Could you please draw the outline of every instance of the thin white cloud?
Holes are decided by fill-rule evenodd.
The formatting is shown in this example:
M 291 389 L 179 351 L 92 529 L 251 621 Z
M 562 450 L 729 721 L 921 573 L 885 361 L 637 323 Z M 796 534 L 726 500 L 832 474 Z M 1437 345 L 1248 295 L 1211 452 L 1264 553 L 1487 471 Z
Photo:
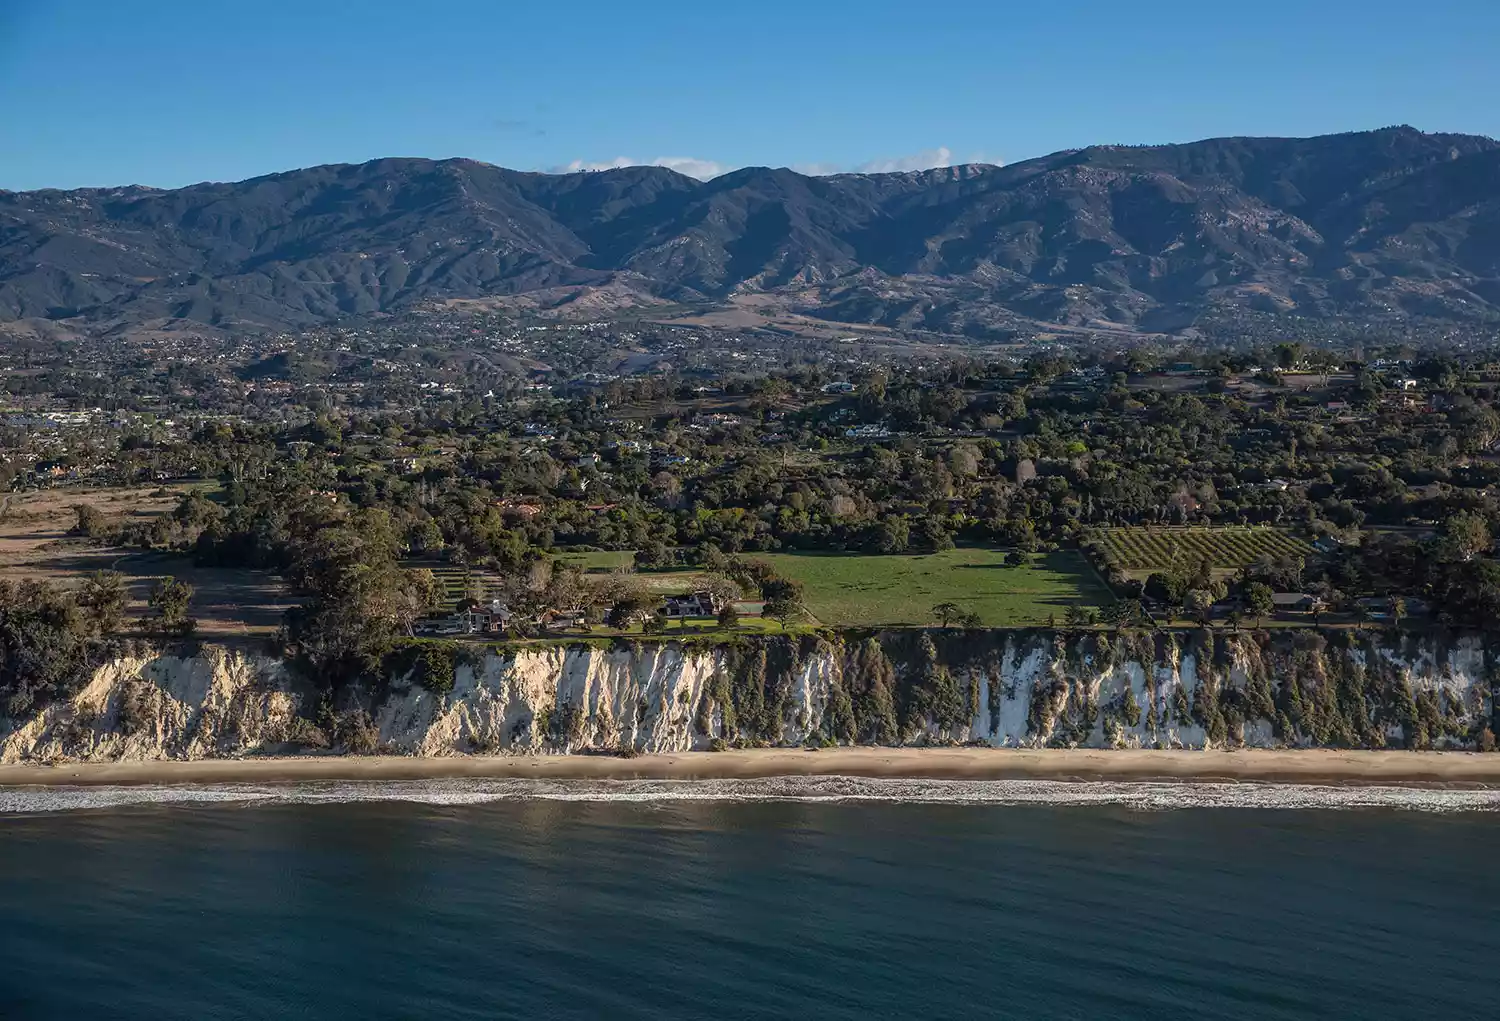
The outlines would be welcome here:
M 664 167 L 700 180 L 709 180 L 729 172 L 732 168 L 713 160 L 705 160 L 692 157 L 668 156 L 645 160 L 622 156 L 606 161 L 595 161 L 575 160 L 563 166 L 549 168 L 549 173 L 569 173 L 610 170 L 636 166 L 649 166 Z
M 836 164 L 817 162 L 815 163 L 805 163 L 793 164 L 790 169 L 805 176 L 828 176 L 848 172 L 848 168 Z
M 906 155 L 876 158 L 853 166 L 822 162 L 794 164 L 790 169 L 807 176 L 828 176 L 844 173 L 899 173 L 950 167 L 954 165 L 953 153 L 947 146 L 942 146 Z M 668 168 L 690 177 L 705 181 L 721 176 L 738 168 L 717 161 L 688 157 L 668 156 L 645 160 L 622 156 L 606 161 L 575 160 L 565 165 L 547 168 L 547 173 L 572 173 L 609 170 L 635 166 L 654 166 Z M 999 160 L 988 160 L 980 155 L 964 161 L 969 163 L 989 162 L 999 165 Z
M 901 156 L 875 158 L 852 166 L 822 162 L 795 164 L 791 169 L 808 176 L 827 176 L 845 173 L 896 173 L 945 168 L 955 165 L 953 152 L 945 145 L 935 148 Z M 980 154 L 960 161 L 964 163 L 986 163 L 1001 165 L 999 160 L 991 159 Z
M 879 158 L 865 162 L 854 168 L 856 173 L 889 173 L 918 171 L 950 167 L 952 163 L 952 154 L 950 149 L 945 146 L 940 147 L 902 156 Z

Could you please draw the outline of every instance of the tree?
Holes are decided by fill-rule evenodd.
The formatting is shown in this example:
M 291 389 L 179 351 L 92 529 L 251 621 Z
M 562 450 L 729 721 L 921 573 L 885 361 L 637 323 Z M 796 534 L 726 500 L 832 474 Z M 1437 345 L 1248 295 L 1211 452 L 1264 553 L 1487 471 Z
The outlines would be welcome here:
M 738 610 L 733 602 L 725 602 L 717 614 L 717 624 L 720 629 L 731 629 L 739 626 L 740 616 Z
M 426 517 L 412 525 L 407 532 L 407 543 L 414 554 L 434 554 L 442 551 L 444 547 L 444 538 L 440 527 L 432 518 Z
M 983 628 L 983 621 L 979 614 L 974 612 L 965 612 L 958 617 L 957 622 L 958 626 L 966 630 L 977 630 Z
M 1247 607 L 1253 616 L 1263 623 L 1264 619 L 1271 613 L 1274 607 L 1273 592 L 1269 586 L 1261 582 L 1252 582 L 1246 588 L 1245 599 Z
M 932 613 L 939 621 L 943 628 L 949 627 L 952 621 L 960 617 L 963 611 L 955 602 L 942 602 L 933 606 Z
M 91 504 L 79 503 L 72 508 L 77 519 L 69 534 L 95 539 L 105 538 L 109 532 L 109 523 L 104 514 L 96 507 Z
M 910 528 L 906 518 L 892 514 L 881 522 L 877 532 L 876 545 L 878 552 L 885 554 L 896 554 L 905 552 L 910 544 Z
M 1185 607 L 1188 613 L 1198 620 L 1200 624 L 1206 627 L 1210 618 L 1215 601 L 1213 593 L 1205 589 L 1192 589 L 1185 595 Z
M 718 546 L 712 543 L 704 543 L 697 551 L 700 564 L 707 571 L 718 574 L 724 574 L 729 568 L 729 558 Z
M 1117 627 L 1126 627 L 1139 623 L 1145 616 L 1144 610 L 1139 600 L 1135 599 L 1122 599 L 1106 607 L 1101 617 L 1104 621 Z
M 1030 557 L 1025 553 L 1018 551 L 1012 551 L 1006 555 L 1005 562 L 1008 566 L 1017 567 L 1029 565 Z
M 364 670 L 373 666 L 398 634 L 408 632 L 421 610 L 411 574 L 399 567 L 400 538 L 387 511 L 368 507 L 332 524 L 316 528 L 292 543 L 288 573 L 293 581 L 309 593 L 309 599 L 288 614 L 288 636 L 323 669 L 339 672 Z
M 432 570 L 425 568 L 418 568 L 408 572 L 412 592 L 420 614 L 426 614 L 434 611 L 440 606 L 444 596 L 444 589 Z
M 1181 606 L 1187 591 L 1187 580 L 1174 572 L 1157 571 L 1149 575 L 1144 586 L 1144 592 L 1147 597 L 1172 607 Z
M 1408 608 L 1406 600 L 1401 597 L 1397 597 L 1392 600 L 1391 606 L 1393 622 L 1396 628 L 1400 628 L 1408 612 Z
M 1491 550 L 1492 538 L 1488 522 L 1479 515 L 1461 511 L 1448 518 L 1444 527 L 1444 551 L 1450 560 L 1469 561 L 1476 555 Z
M 608 626 L 624 630 L 636 622 L 650 616 L 655 606 L 655 599 L 644 592 L 638 591 L 624 594 L 615 600 L 605 618 L 605 622 Z
M 953 549 L 955 544 L 945 522 L 938 518 L 929 515 L 920 519 L 918 526 L 918 540 L 922 549 L 931 552 L 941 552 Z
M 89 613 L 96 629 L 102 634 L 110 634 L 119 629 L 128 599 L 128 594 L 122 573 L 112 571 L 94 571 L 86 578 L 78 593 L 77 603 Z
M 766 601 L 763 610 L 763 616 L 777 621 L 784 632 L 790 622 L 804 618 L 806 611 L 799 594 L 780 593 Z
M 196 622 L 187 615 L 194 590 L 193 586 L 172 576 L 165 576 L 154 581 L 147 604 L 158 614 L 157 624 L 166 632 L 186 635 L 196 629 Z
M 658 569 L 670 567 L 674 564 L 676 559 L 675 552 L 663 542 L 657 540 L 645 544 L 636 554 L 634 563 L 638 568 L 647 569 Z
M 716 606 L 731 604 L 742 597 L 741 587 L 732 578 L 721 574 L 705 574 L 695 578 L 693 582 L 694 591 L 708 592 Z

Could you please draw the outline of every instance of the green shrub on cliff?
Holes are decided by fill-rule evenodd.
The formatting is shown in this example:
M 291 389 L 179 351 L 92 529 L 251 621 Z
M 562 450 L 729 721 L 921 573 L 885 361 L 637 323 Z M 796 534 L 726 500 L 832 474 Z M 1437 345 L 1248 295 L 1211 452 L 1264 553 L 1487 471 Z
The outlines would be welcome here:
M 894 695 L 895 674 L 893 666 L 879 641 L 873 637 L 853 645 L 847 656 L 843 673 L 844 682 L 850 693 L 858 741 L 879 744 L 894 744 L 899 737 Z
M 1141 718 L 1141 709 L 1131 685 L 1127 683 L 1122 694 L 1120 710 L 1121 718 L 1126 725 L 1133 728 L 1139 725 Z
M 970 722 L 972 717 L 968 715 L 970 700 L 959 687 L 950 670 L 939 661 L 936 648 L 930 636 L 923 634 L 919 644 L 919 662 L 914 680 L 908 689 L 902 715 L 902 730 L 908 734 L 918 733 L 932 723 L 945 733 L 961 724 Z
M 452 643 L 442 642 L 429 642 L 424 644 L 417 662 L 417 680 L 424 687 L 435 694 L 443 695 L 451 692 L 454 685 L 454 673 L 457 665 L 458 651 Z

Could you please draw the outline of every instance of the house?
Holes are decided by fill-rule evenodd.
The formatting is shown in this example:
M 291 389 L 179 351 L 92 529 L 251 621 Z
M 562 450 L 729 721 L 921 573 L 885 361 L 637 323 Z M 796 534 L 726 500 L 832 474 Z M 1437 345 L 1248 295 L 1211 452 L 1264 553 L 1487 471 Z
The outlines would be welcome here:
M 496 505 L 501 511 L 518 517 L 524 520 L 528 520 L 542 513 L 544 509 L 541 505 L 527 502 L 522 502 L 510 499 L 496 500 Z
M 885 439 L 891 436 L 890 430 L 884 426 L 873 424 L 866 424 L 852 427 L 845 430 L 845 438 L 856 439 Z
M 493 600 L 486 606 L 472 608 L 459 614 L 465 621 L 466 633 L 475 634 L 497 633 L 506 630 L 510 625 L 514 616 L 506 604 L 498 600 Z
M 580 468 L 587 469 L 591 469 L 596 468 L 600 460 L 599 454 L 586 454 L 580 456 L 575 459 L 575 465 Z
M 1311 613 L 1321 612 L 1324 603 L 1319 597 L 1306 593 L 1279 593 L 1272 594 L 1272 602 L 1275 609 L 1280 612 Z
M 715 617 L 721 608 L 721 603 L 712 593 L 705 591 L 696 591 L 687 595 L 677 596 L 668 596 L 665 601 L 664 615 L 670 618 Z
M 554 628 L 585 627 L 588 623 L 588 617 L 584 608 L 549 609 L 539 615 L 536 622 L 545 627 Z
M 855 385 L 849 382 L 835 382 L 824 385 L 820 391 L 825 394 L 836 395 L 850 394 L 855 392 L 856 388 Z

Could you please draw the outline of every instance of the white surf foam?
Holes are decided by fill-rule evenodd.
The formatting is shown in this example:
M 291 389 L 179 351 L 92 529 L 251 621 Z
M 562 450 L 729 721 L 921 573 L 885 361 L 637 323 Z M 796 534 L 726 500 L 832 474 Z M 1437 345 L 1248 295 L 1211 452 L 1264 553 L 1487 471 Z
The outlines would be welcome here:
M 687 780 L 607 780 L 455 779 L 368 783 L 346 782 L 164 786 L 17 787 L 0 789 L 0 814 L 97 810 L 131 806 L 189 804 L 294 805 L 399 802 L 452 806 L 531 800 L 591 802 L 746 802 L 779 801 L 818 803 L 865 802 L 1006 806 L 1010 805 L 1119 806 L 1142 810 L 1211 808 L 1310 809 L 1390 809 L 1438 812 L 1500 811 L 1500 790 L 1239 783 L 1165 783 L 1029 780 L 941 780 L 819 776 L 757 779 Z

